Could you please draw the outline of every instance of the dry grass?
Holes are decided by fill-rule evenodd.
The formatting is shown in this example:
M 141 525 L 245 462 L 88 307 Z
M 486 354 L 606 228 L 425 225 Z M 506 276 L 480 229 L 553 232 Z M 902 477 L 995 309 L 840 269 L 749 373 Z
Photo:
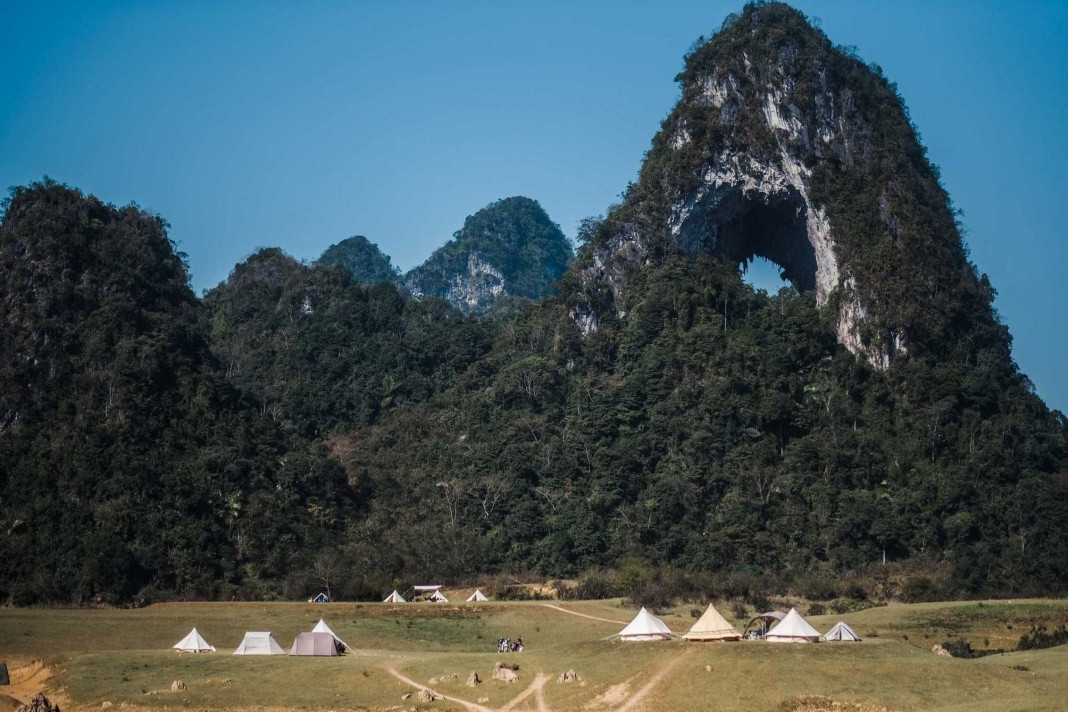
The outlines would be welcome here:
M 1034 601 L 901 605 L 809 619 L 822 631 L 843 617 L 867 639 L 861 644 L 775 645 L 758 643 L 700 644 L 673 642 L 638 644 L 602 640 L 621 626 L 597 618 L 627 622 L 634 612 L 617 601 L 554 603 L 589 617 L 575 616 L 534 602 L 469 605 L 303 604 L 164 604 L 137 610 L 0 609 L 0 655 L 17 673 L 35 659 L 57 671 L 47 684 L 64 690 L 71 703 L 63 709 L 100 709 L 105 700 L 117 707 L 208 709 L 386 710 L 397 705 L 431 709 L 461 709 L 457 702 L 420 703 L 400 696 L 413 689 L 390 673 L 391 668 L 421 684 L 441 675 L 457 674 L 457 679 L 435 684 L 438 691 L 467 702 L 489 697 L 486 708 L 503 708 L 542 674 L 552 679 L 513 707 L 519 710 L 764 710 L 871 712 L 878 710 L 1063 710 L 1064 679 L 1068 679 L 1068 647 L 963 660 L 940 657 L 928 652 L 933 643 L 964 636 L 975 646 L 1010 647 L 1035 622 L 1053 626 L 1068 619 L 1068 601 Z M 358 651 L 341 659 L 253 658 L 229 656 L 245 630 L 270 630 L 287 647 L 297 632 L 310 629 L 321 615 Z M 213 655 L 179 655 L 168 649 L 194 625 L 221 650 Z M 510 686 L 489 677 L 497 659 L 519 665 L 519 682 Z M 494 651 L 497 638 L 522 636 L 528 648 L 522 655 L 500 656 Z M 681 632 L 694 622 L 687 605 L 664 616 L 670 627 Z M 569 668 L 582 675 L 582 683 L 556 684 L 555 678 Z M 486 682 L 473 690 L 464 683 L 473 670 Z M 169 691 L 174 679 L 186 681 L 186 692 Z

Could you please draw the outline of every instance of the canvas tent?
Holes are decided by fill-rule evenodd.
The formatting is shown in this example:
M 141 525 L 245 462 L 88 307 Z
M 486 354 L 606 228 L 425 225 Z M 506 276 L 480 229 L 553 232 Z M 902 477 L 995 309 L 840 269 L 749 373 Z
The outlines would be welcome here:
M 318 595 L 308 600 L 309 603 L 325 603 L 330 602 L 329 597 L 324 592 L 320 592 Z
M 338 644 L 333 634 L 322 632 L 303 632 L 298 634 L 289 652 L 290 656 L 338 656 Z
M 343 651 L 350 651 L 351 647 L 337 636 L 322 618 L 311 631 L 314 633 L 322 633 L 329 634 L 340 648 Z
M 172 647 L 177 651 L 182 652 L 200 653 L 203 652 L 215 652 L 216 648 L 207 643 L 205 639 L 201 636 L 195 626 L 188 635 Z
M 828 633 L 824 635 L 824 639 L 831 641 L 848 641 L 859 642 L 861 639 L 851 627 L 843 621 L 838 621 Z
M 766 634 L 765 639 L 769 642 L 791 642 L 810 643 L 819 642 L 821 635 L 797 612 L 796 608 L 792 608 L 778 625 Z
M 741 635 L 736 628 L 723 618 L 713 605 L 709 604 L 704 613 L 683 637 L 689 641 L 729 641 L 740 640 Z
M 395 589 L 392 593 L 383 600 L 384 603 L 403 603 L 407 602 L 399 592 Z
M 283 655 L 287 653 L 278 643 L 270 632 L 246 632 L 244 637 L 238 648 L 234 651 L 233 655 Z
M 434 602 L 449 602 L 445 596 L 440 590 L 436 590 L 433 594 L 429 596 L 428 600 Z
M 476 589 L 474 593 L 466 599 L 466 602 L 484 602 L 489 600 L 480 590 Z
M 621 641 L 643 641 L 666 640 L 671 638 L 673 634 L 663 621 L 642 607 L 632 621 L 622 630 L 617 634 Z

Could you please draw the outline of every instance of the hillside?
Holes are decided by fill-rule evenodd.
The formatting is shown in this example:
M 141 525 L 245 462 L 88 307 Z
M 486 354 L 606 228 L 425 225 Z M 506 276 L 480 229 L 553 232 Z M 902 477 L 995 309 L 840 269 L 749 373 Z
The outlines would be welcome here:
M 523 197 L 511 197 L 494 202 L 466 219 L 463 228 L 455 233 L 452 240 L 437 250 L 421 265 L 404 276 L 404 285 L 415 297 L 436 296 L 446 299 L 466 314 L 483 314 L 505 296 L 537 299 L 553 291 L 555 283 L 564 272 L 572 256 L 572 250 L 566 238 L 536 201 Z
M 398 283 L 400 279 L 399 270 L 392 265 L 390 257 L 382 252 L 377 244 L 371 242 L 362 235 L 356 235 L 328 247 L 317 262 L 324 265 L 335 265 L 345 269 L 355 282 L 366 285 L 372 285 L 380 283 Z
M 183 257 L 175 252 L 162 219 L 131 207 L 117 208 L 50 181 L 15 190 L 0 223 L 0 384 L 0 531 L 4 532 L 4 556 L 0 558 L 0 601 L 18 603 L 125 602 L 160 596 L 223 597 L 242 587 L 245 592 L 280 590 L 289 574 L 311 567 L 308 555 L 338 524 L 351 495 L 340 466 L 318 445 L 288 438 L 241 393 L 223 382 L 198 321 L 200 306 L 189 288 Z M 320 514 L 313 521 L 304 514 L 311 507 Z

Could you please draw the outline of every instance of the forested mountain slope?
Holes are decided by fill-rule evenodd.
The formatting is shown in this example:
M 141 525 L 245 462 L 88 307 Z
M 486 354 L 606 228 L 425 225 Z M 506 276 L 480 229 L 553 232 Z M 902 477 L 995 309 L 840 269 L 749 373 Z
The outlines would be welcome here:
M 189 288 L 185 265 L 168 238 L 163 221 L 134 207 L 116 208 L 53 182 L 15 189 L 0 224 L 0 493 L 4 556 L 0 557 L 0 600 L 18 602 L 130 601 L 147 595 L 222 596 L 238 591 L 280 591 L 287 575 L 310 565 L 309 555 L 351 514 L 352 491 L 339 464 L 318 444 L 293 439 L 258 412 L 254 403 L 223 381 L 198 322 L 200 306 Z
M 447 244 L 437 250 L 421 265 L 410 271 L 404 278 L 405 287 L 416 297 L 437 296 L 446 299 L 466 314 L 484 314 L 501 299 L 508 296 L 536 299 L 551 292 L 555 283 L 564 272 L 572 256 L 571 246 L 557 225 L 553 223 L 537 201 L 518 196 L 495 201 L 466 219 L 464 225 Z
M 226 379 L 254 397 L 263 413 L 300 436 L 316 440 L 340 428 L 354 428 L 376 421 L 382 413 L 403 405 L 422 402 L 451 385 L 474 361 L 488 350 L 492 325 L 463 317 L 445 301 L 435 298 L 418 301 L 403 296 L 393 284 L 381 282 L 373 286 L 361 286 L 342 268 L 323 265 L 306 267 L 276 248 L 267 248 L 235 267 L 228 280 L 204 296 L 204 304 L 211 346 L 225 370 Z
M 323 265 L 335 265 L 344 268 L 356 282 L 365 285 L 372 285 L 380 283 L 399 283 L 401 276 L 399 270 L 392 265 L 390 257 L 382 252 L 377 244 L 372 243 L 363 235 L 356 235 L 328 247 L 317 262 Z

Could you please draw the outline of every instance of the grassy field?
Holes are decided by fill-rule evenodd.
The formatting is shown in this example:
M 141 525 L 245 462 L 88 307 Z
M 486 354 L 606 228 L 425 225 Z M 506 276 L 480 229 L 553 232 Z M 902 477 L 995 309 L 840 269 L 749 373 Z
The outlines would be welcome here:
M 635 613 L 616 601 L 580 602 L 524 603 L 452 604 L 165 604 L 132 610 L 0 609 L 0 659 L 7 662 L 16 685 L 0 690 L 24 701 L 42 685 L 61 701 L 65 710 L 100 709 L 107 703 L 115 709 L 434 709 L 553 710 L 694 710 L 1065 710 L 1068 691 L 1068 646 L 963 660 L 934 655 L 929 649 L 938 642 L 964 637 L 976 648 L 1010 648 L 1037 622 L 1052 627 L 1068 622 L 1068 600 L 1031 600 L 893 605 L 846 614 L 808 617 L 822 631 L 843 617 L 865 638 L 864 642 L 809 645 L 661 643 L 621 643 L 606 639 Z M 300 631 L 309 630 L 321 616 L 356 650 L 340 659 L 230 656 L 246 630 L 270 630 L 285 648 Z M 169 648 L 195 625 L 220 652 L 210 655 L 179 655 Z M 519 683 L 507 684 L 489 678 L 496 660 L 518 665 Z M 693 623 L 689 605 L 667 612 L 663 618 L 674 631 L 683 632 Z M 496 639 L 521 635 L 528 649 L 520 655 L 497 655 Z M 416 689 L 415 682 L 452 698 L 428 703 L 401 696 Z M 579 683 L 557 684 L 557 675 L 572 668 L 583 678 Z M 473 689 L 464 683 L 473 670 L 485 681 Z M 183 679 L 189 689 L 171 693 L 172 680 Z M 429 683 L 430 679 L 452 674 L 458 679 Z

